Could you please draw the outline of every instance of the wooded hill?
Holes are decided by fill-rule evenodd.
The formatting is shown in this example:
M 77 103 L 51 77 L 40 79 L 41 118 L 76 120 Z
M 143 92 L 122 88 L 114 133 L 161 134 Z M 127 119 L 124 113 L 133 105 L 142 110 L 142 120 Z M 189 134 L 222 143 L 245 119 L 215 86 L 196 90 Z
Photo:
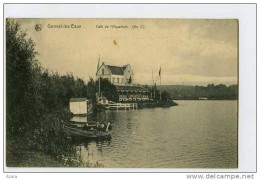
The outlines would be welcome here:
M 161 88 L 169 93 L 172 99 L 177 100 L 182 100 L 180 99 L 186 100 L 190 100 L 202 98 L 206 98 L 210 100 L 237 100 L 238 98 L 238 87 L 237 85 L 233 85 L 227 86 L 223 84 L 216 85 L 212 84 L 210 84 L 206 86 L 202 86 L 182 85 L 162 85 Z M 160 87 L 157 88 L 160 89 Z

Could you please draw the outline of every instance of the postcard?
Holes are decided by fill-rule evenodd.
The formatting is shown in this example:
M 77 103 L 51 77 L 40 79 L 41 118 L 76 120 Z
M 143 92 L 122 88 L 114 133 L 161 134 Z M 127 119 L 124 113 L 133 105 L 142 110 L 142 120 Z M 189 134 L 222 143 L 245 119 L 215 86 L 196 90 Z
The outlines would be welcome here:
M 238 168 L 238 35 L 239 21 L 235 19 L 217 19 L 127 18 L 6 18 L 6 163 L 6 167 L 35 167 L 128 168 Z

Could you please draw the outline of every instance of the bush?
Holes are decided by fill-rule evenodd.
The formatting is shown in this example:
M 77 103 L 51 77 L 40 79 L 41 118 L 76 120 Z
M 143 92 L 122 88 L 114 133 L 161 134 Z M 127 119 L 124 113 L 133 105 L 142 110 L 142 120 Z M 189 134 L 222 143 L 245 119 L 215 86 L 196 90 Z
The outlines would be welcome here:
M 70 113 L 66 111 L 59 111 L 49 114 L 44 114 L 41 121 L 38 126 L 32 133 L 27 135 L 28 144 L 30 148 L 37 150 L 39 150 L 51 155 L 67 154 L 69 153 L 70 154 L 73 150 L 70 139 L 67 138 L 67 136 L 64 131 L 63 128 L 64 123 L 70 119 Z

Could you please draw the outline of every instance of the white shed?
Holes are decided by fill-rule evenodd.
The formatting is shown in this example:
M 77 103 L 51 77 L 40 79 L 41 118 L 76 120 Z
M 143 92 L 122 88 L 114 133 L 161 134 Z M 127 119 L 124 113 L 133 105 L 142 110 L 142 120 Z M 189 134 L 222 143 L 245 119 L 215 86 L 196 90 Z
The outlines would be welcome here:
M 91 101 L 85 98 L 71 98 L 70 101 L 70 110 L 73 114 L 77 115 L 82 114 L 87 114 L 92 112 L 92 106 Z

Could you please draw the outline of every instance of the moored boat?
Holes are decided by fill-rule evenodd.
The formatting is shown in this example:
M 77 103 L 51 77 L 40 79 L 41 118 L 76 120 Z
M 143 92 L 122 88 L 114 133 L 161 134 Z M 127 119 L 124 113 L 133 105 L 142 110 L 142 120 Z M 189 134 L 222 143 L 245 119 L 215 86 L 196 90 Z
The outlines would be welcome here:
M 105 137 L 111 135 L 111 131 L 99 131 L 95 129 L 93 130 L 85 130 L 84 128 L 80 127 L 72 127 L 68 125 L 64 125 L 64 129 L 66 133 L 70 136 L 74 136 L 86 138 L 94 138 Z

